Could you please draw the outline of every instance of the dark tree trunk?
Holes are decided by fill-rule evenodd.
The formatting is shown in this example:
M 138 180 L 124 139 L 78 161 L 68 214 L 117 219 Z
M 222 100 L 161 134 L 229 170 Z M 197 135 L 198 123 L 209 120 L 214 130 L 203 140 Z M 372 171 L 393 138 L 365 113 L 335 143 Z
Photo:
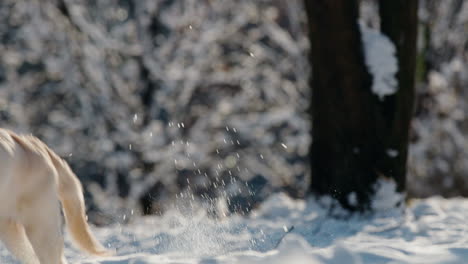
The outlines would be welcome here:
M 382 108 L 387 127 L 387 132 L 385 142 L 385 147 L 397 150 L 399 154 L 396 158 L 384 158 L 379 166 L 384 174 L 394 178 L 398 184 L 399 191 L 405 190 L 407 153 L 409 141 L 409 135 L 410 123 L 413 112 L 414 96 L 414 88 L 417 50 L 416 49 L 418 19 L 417 14 L 418 4 L 418 0 L 379 0 L 379 12 L 381 19 L 381 32 L 390 38 L 396 47 L 398 64 L 399 69 L 396 76 L 399 88 L 398 92 L 386 99 Z
M 326 194 L 334 196 L 346 208 L 353 210 L 366 210 L 370 208 L 370 200 L 374 192 L 374 184 L 379 175 L 395 179 L 399 191 L 404 190 L 409 121 L 412 112 L 414 64 L 414 52 L 404 53 L 400 51 L 400 43 L 397 47 L 400 71 L 397 77 L 400 83 L 398 92 L 381 100 L 371 92 L 372 77 L 368 72 L 365 63 L 358 21 L 359 8 L 357 0 L 304 0 L 309 20 L 309 34 L 311 45 L 310 59 L 312 66 L 312 76 L 310 84 L 312 88 L 312 102 L 311 106 L 312 126 L 311 164 L 312 170 L 311 190 L 320 195 Z M 393 10 L 399 19 L 406 21 L 406 25 L 393 23 L 389 25 L 382 21 L 386 28 L 395 26 L 400 27 L 393 34 L 408 46 L 403 47 L 415 51 L 415 30 L 409 30 L 402 27 L 416 27 L 416 21 L 399 16 L 410 16 L 411 11 Z M 388 155 L 389 149 L 399 152 L 395 158 Z M 351 193 L 355 194 L 355 202 L 349 198 Z M 404 69 L 409 72 L 401 74 Z M 393 3 L 386 4 L 393 7 Z M 401 34 L 405 36 L 402 41 Z

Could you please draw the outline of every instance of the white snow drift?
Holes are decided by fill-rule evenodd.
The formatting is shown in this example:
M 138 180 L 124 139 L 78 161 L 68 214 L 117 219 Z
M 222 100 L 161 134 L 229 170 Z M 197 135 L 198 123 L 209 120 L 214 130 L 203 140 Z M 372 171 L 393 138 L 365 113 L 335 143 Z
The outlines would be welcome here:
M 92 264 L 100 263 L 104 264 L 195 263 L 205 264 L 212 263 L 347 263 L 351 264 L 406 263 L 436 264 L 464 263 L 468 257 L 468 229 L 466 223 L 468 216 L 468 200 L 459 198 L 445 199 L 438 197 L 415 201 L 405 210 L 392 209 L 370 216 L 355 216 L 339 219 L 328 217 L 330 199 L 295 201 L 283 194 L 275 194 L 249 217 L 232 216 L 223 220 L 211 219 L 201 212 L 182 212 L 173 210 L 160 217 L 149 217 L 137 218 L 131 224 L 94 229 L 102 242 L 117 250 L 117 256 L 105 259 L 92 259 L 84 256 L 67 244 L 66 254 L 71 263 Z M 2 246 L 0 248 L 0 263 L 16 263 Z

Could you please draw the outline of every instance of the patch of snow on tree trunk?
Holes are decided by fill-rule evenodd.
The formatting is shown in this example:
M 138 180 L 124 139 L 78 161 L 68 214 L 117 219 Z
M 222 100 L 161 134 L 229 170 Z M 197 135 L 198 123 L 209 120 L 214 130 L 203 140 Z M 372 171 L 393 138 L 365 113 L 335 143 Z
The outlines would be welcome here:
M 396 93 L 398 86 L 395 76 L 398 70 L 398 62 L 395 56 L 396 52 L 395 46 L 389 38 L 378 31 L 368 27 L 362 23 L 359 23 L 364 50 L 365 62 L 368 68 L 369 72 L 373 77 L 372 92 L 378 96 L 381 101 L 384 97 Z

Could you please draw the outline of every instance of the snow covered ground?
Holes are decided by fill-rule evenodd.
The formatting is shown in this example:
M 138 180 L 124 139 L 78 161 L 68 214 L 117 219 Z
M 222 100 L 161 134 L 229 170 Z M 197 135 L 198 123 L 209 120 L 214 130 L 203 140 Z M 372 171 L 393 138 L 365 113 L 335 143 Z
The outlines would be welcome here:
M 276 194 L 271 197 L 249 217 L 234 216 L 220 220 L 211 219 L 201 212 L 190 213 L 173 210 L 160 217 L 149 217 L 135 218 L 130 224 L 94 229 L 100 240 L 110 247 L 117 249 L 117 256 L 99 259 L 86 257 L 67 244 L 66 254 L 71 263 L 91 264 L 100 263 L 106 264 L 187 263 L 213 264 L 218 263 L 355 263 L 439 263 L 465 263 L 468 258 L 468 228 L 466 222 L 468 218 L 468 199 L 446 199 L 435 197 L 423 200 L 413 201 L 404 213 L 398 209 L 381 212 L 373 216 L 360 216 L 333 218 L 327 216 L 332 212 L 321 205 L 330 203 L 328 199 L 301 201 L 295 201 L 282 194 Z M 16 263 L 9 255 L 4 248 L 0 246 L 0 263 Z M 342 211 L 336 208 L 332 213 L 336 215 Z

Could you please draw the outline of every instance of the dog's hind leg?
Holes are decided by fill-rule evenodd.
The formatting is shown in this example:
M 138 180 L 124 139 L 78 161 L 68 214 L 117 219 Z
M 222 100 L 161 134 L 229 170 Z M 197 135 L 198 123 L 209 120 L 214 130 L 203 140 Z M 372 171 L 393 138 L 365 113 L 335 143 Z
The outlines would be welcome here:
M 9 219 L 2 219 L 0 222 L 0 240 L 2 240 L 6 247 L 21 263 L 26 264 L 40 264 L 29 241 L 27 238 L 24 227 L 16 221 Z
M 46 188 L 30 205 L 30 210 L 25 211 L 24 224 L 27 236 L 41 264 L 65 264 L 67 263 L 63 255 L 64 240 L 61 230 L 61 222 L 60 207 L 55 193 L 50 189 Z

